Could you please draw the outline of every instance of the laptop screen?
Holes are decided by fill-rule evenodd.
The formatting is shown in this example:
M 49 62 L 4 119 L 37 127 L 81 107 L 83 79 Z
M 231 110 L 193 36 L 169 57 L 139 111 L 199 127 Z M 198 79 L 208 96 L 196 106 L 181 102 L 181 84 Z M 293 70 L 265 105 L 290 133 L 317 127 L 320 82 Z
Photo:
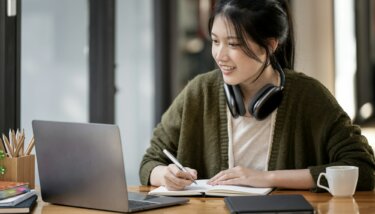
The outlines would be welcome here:
M 119 129 L 117 125 L 84 123 L 75 123 L 33 120 L 32 124 L 34 133 L 37 162 L 39 172 L 41 193 L 43 200 L 50 203 L 65 205 L 122 212 L 130 211 L 129 206 L 124 163 Z M 166 206 L 177 204 L 186 203 L 187 199 L 176 200 L 177 198 L 164 197 L 163 199 L 171 199 L 173 200 L 159 201 L 151 207 Z
M 114 125 L 69 123 L 45 121 L 32 121 L 36 146 L 35 144 L 40 181 L 42 200 L 52 203 L 75 206 L 109 210 L 114 210 L 123 211 L 127 209 L 127 190 L 120 137 L 118 127 Z

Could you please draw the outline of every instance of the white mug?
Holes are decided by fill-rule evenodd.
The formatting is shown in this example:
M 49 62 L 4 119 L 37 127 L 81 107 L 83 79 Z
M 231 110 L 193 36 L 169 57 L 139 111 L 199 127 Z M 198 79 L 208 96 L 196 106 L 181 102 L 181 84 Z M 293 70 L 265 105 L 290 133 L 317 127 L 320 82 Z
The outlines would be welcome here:
M 326 173 L 320 173 L 320 174 L 317 181 L 317 186 L 321 188 L 325 189 L 329 192 L 334 196 L 343 197 L 352 196 L 354 193 L 356 189 L 358 178 L 358 167 L 354 166 L 332 166 L 326 168 Z M 328 182 L 328 187 L 324 186 L 320 184 L 320 180 L 322 176 L 325 176 Z

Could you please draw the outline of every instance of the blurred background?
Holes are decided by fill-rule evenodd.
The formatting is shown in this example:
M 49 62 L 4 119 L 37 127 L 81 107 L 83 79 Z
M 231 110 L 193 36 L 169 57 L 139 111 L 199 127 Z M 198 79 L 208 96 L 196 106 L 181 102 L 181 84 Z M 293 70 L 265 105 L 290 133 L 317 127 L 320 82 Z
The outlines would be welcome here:
M 35 119 L 80 122 L 109 123 L 118 124 L 121 131 L 128 185 L 139 185 L 138 171 L 141 158 L 149 144 L 153 128 L 160 120 L 162 114 L 189 80 L 198 74 L 214 69 L 215 65 L 211 55 L 211 44 L 207 36 L 207 23 L 215 0 L 26 0 L 0 0 L 0 131 L 5 134 L 9 128 L 25 128 L 27 143 L 32 135 L 31 121 Z M 371 145 L 375 147 L 375 76 L 373 67 L 375 60 L 375 6 L 372 0 L 289 0 L 294 15 L 296 46 L 296 62 L 295 69 L 319 80 L 331 91 L 354 122 L 361 126 Z

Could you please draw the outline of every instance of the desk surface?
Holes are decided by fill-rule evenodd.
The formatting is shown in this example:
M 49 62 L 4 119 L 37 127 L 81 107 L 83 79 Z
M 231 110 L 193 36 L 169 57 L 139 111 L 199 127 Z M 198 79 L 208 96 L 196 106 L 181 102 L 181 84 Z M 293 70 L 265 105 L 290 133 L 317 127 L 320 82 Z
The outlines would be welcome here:
M 362 192 L 358 192 L 351 198 L 334 198 L 328 193 L 312 193 L 308 191 L 292 191 L 286 190 L 284 191 L 275 191 L 270 194 L 302 194 L 313 206 L 318 213 L 359 213 L 363 214 L 370 213 L 375 213 L 375 191 Z M 177 213 L 181 214 L 188 213 L 212 213 L 214 214 L 229 213 L 222 198 L 211 198 L 191 197 L 189 202 L 187 204 L 152 210 L 145 212 L 136 212 L 139 213 L 159 213 L 172 214 Z M 108 212 L 93 210 L 54 205 L 43 202 L 39 199 L 38 204 L 33 211 L 34 214 L 44 213 L 43 214 L 57 213 L 88 214 L 111 213 L 113 212 Z M 146 194 L 152 187 L 141 186 L 139 187 L 129 187 L 129 190 L 133 192 L 138 192 Z

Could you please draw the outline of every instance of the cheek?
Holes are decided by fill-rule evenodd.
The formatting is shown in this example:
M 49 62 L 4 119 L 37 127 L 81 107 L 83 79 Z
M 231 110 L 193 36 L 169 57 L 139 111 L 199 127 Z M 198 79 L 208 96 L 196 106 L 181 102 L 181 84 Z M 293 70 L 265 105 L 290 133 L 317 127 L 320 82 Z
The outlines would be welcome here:
M 213 46 L 212 45 L 211 52 L 212 56 L 215 61 L 216 61 L 216 55 L 217 51 L 215 47 Z
M 266 56 L 266 50 L 258 47 L 255 51 L 256 54 L 263 63 L 266 59 L 267 54 Z
M 236 64 L 239 69 L 248 72 L 253 70 L 257 70 L 262 64 L 251 58 L 247 56 L 241 55 L 242 56 L 237 56 Z

